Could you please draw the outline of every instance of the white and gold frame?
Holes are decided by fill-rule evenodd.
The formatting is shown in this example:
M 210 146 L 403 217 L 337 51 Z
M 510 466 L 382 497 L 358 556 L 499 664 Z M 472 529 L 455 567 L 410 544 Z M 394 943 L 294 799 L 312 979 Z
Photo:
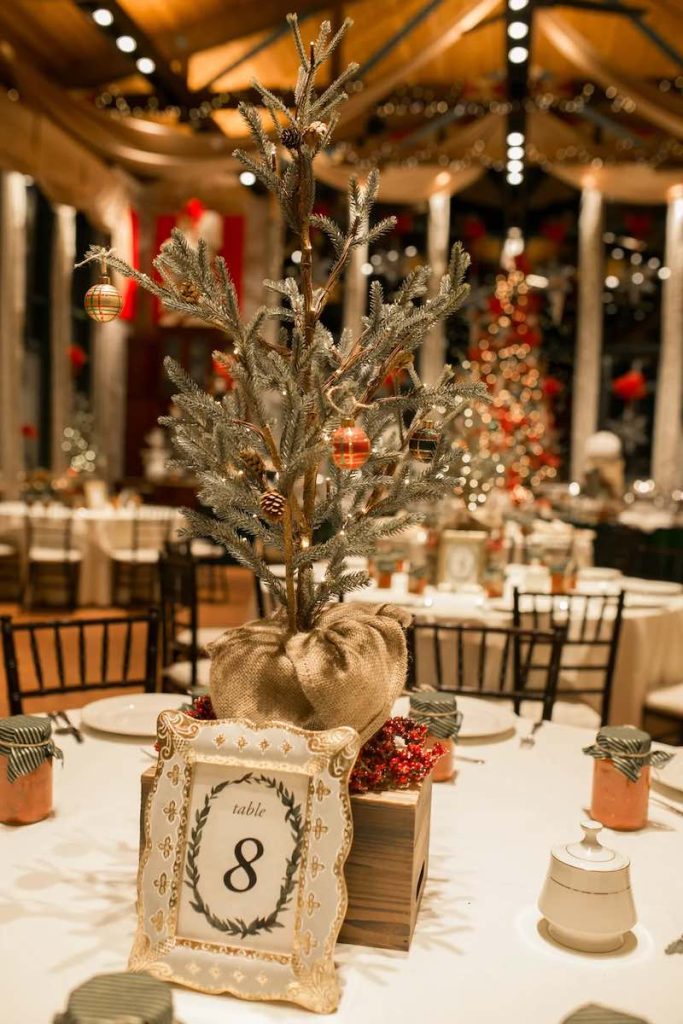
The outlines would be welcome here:
M 439 548 L 437 579 L 438 583 L 448 583 L 455 589 L 466 584 L 480 583 L 485 567 L 485 548 L 488 534 L 484 531 L 447 530 L 442 532 Z
M 178 711 L 163 711 L 158 719 L 159 760 L 146 811 L 144 844 L 138 874 L 138 926 L 128 968 L 209 993 L 229 993 L 249 1000 L 287 1000 L 317 1012 L 332 1012 L 338 1004 L 339 990 L 333 960 L 334 946 L 346 912 L 347 896 L 343 870 L 353 836 L 347 781 L 360 747 L 359 735 L 350 726 L 316 733 L 273 721 L 257 727 L 242 720 L 198 721 Z

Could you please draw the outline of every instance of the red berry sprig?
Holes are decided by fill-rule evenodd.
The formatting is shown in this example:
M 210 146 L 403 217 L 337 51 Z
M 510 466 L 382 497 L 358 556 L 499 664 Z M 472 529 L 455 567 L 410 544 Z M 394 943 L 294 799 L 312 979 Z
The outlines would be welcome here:
M 362 748 L 350 778 L 349 788 L 351 792 L 360 793 L 390 789 L 404 789 L 421 782 L 433 769 L 435 764 L 445 751 L 439 742 L 429 749 L 424 746 L 428 728 L 403 717 L 395 717 L 388 720 L 380 729 Z
M 198 697 L 194 699 L 191 707 L 184 709 L 186 714 L 193 718 L 201 720 L 216 720 L 217 717 L 213 708 L 210 696 L 207 695 Z

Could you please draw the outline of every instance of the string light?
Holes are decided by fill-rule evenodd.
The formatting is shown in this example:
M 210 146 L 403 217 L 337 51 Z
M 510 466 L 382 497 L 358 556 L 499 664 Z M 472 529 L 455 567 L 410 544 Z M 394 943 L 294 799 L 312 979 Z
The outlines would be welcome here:
M 508 60 L 514 64 L 520 64 L 524 62 L 528 59 L 529 53 L 528 49 L 523 46 L 513 46 L 508 52 Z
M 124 53 L 131 53 L 135 51 L 137 47 L 137 42 L 131 35 L 122 35 L 116 38 L 116 47 Z
M 136 60 L 136 68 L 143 74 L 153 74 L 156 69 L 156 65 L 153 59 L 146 57 L 141 57 Z
M 252 187 L 256 182 L 256 177 L 254 173 L 248 170 L 240 172 L 239 179 L 241 184 L 247 187 Z
M 114 16 L 110 10 L 105 8 L 97 8 L 92 13 L 92 17 L 96 24 L 101 27 L 107 27 L 111 26 L 114 20 Z

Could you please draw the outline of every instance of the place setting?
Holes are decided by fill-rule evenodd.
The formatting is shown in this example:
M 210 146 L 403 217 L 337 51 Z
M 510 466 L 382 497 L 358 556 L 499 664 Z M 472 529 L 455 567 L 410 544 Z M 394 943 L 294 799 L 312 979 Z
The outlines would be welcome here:
M 3 1024 L 277 1024 L 326 1015 L 346 1024 L 472 1021 L 484 1024 L 681 1024 L 683 796 L 683 265 L 679 251 L 683 214 L 682 22 L 669 0 L 556 6 L 525 0 L 417 0 L 406 5 L 355 0 L 291 11 L 284 3 L 17 0 L 0 11 L 0 817 Z

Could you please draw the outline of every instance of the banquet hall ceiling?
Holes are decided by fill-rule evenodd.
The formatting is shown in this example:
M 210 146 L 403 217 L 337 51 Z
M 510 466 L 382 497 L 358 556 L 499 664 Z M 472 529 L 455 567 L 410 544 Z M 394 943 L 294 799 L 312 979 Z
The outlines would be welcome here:
M 345 161 L 390 163 L 431 160 L 437 150 L 454 159 L 488 154 L 488 166 L 501 155 L 508 95 L 504 1 L 498 0 L 348 0 L 332 5 L 310 0 L 131 0 L 101 1 L 117 18 L 112 31 L 97 26 L 91 15 L 98 4 L 80 0 L 13 0 L 0 5 L 0 82 L 55 119 L 109 159 L 151 177 L 153 162 L 136 161 L 133 136 L 148 155 L 163 138 L 162 129 L 193 140 L 191 152 L 231 152 L 229 141 L 244 132 L 235 109 L 239 98 L 253 98 L 253 77 L 287 97 L 296 69 L 295 51 L 285 30 L 285 14 L 295 5 L 302 19 L 305 38 L 324 16 L 337 25 L 347 15 L 355 21 L 336 63 L 339 68 L 352 59 L 360 63 L 365 87 L 354 92 L 340 133 Z M 656 168 L 683 164 L 683 6 L 679 0 L 530 0 L 533 16 L 526 105 L 539 164 L 565 151 L 579 159 L 627 159 L 632 152 Z M 101 135 L 114 120 L 129 146 L 107 152 Z M 116 47 L 119 30 L 137 37 L 138 49 L 127 56 Z M 151 76 L 138 73 L 135 61 L 142 54 L 152 57 L 157 67 Z M 472 135 L 471 125 L 482 124 L 483 152 Z M 77 124 L 84 111 L 91 120 L 92 132 Z

